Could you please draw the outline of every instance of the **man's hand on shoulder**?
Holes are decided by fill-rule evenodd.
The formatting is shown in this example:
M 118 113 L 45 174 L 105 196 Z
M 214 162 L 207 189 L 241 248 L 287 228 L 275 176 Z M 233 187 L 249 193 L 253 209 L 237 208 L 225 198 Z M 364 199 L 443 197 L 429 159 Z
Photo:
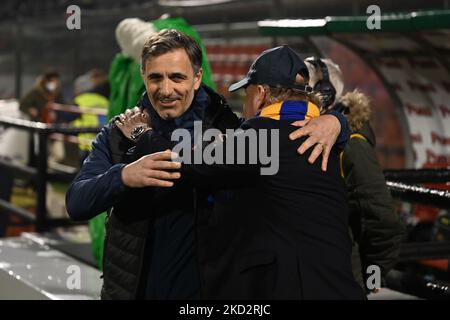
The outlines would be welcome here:
M 327 171 L 327 165 L 330 152 L 340 133 L 341 129 L 341 125 L 338 119 L 333 115 L 322 115 L 310 120 L 297 121 L 291 124 L 301 128 L 296 130 L 290 134 L 289 139 L 294 140 L 304 136 L 310 136 L 301 145 L 298 149 L 298 153 L 302 154 L 307 151 L 310 147 L 315 146 L 308 160 L 312 164 L 322 154 L 322 162 L 321 167 L 323 171 Z

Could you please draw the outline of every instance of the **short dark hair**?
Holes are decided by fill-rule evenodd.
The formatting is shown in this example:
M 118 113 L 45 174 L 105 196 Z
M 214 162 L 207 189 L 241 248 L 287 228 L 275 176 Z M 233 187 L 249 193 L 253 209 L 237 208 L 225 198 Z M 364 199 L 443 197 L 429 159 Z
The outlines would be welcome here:
M 200 70 L 202 63 L 202 52 L 199 45 L 194 39 L 187 35 L 174 29 L 164 29 L 152 36 L 145 42 L 141 56 L 141 70 L 145 72 L 145 64 L 147 60 L 157 57 L 171 51 L 181 48 L 185 50 L 191 62 L 195 74 Z
M 43 80 L 47 81 L 52 79 L 59 78 L 60 78 L 60 77 L 59 73 L 53 70 L 52 70 L 45 72 L 42 76 Z

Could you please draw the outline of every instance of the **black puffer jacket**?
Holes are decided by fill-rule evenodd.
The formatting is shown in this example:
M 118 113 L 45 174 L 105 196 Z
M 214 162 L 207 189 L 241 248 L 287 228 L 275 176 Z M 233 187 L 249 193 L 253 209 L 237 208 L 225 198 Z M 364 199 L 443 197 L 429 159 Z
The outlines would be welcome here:
M 404 227 L 395 211 L 392 199 L 375 153 L 375 135 L 367 121 L 357 132 L 353 132 L 350 139 L 345 148 L 342 157 L 342 167 L 348 191 L 350 214 L 350 225 L 354 239 L 353 258 L 353 268 L 355 277 L 363 287 L 367 278 L 370 274 L 365 273 L 369 265 L 376 265 L 380 267 L 383 276 L 395 265 L 401 243 L 405 232 Z

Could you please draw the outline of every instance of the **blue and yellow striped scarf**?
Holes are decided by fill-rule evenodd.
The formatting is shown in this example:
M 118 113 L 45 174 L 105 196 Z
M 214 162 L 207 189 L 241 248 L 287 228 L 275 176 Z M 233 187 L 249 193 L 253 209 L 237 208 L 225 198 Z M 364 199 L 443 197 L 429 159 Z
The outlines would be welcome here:
M 288 100 L 282 102 L 276 103 L 268 106 L 262 109 L 256 116 L 265 117 L 270 118 L 276 120 L 291 120 L 295 121 L 300 120 L 308 120 L 312 118 L 320 115 L 320 109 L 314 104 L 310 102 L 306 101 L 300 101 Z

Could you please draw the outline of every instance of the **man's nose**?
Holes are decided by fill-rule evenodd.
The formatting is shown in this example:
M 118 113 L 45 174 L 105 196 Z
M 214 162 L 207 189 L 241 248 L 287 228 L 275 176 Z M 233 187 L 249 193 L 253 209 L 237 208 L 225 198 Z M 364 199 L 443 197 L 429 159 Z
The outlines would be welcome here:
M 169 96 L 172 94 L 173 88 L 170 79 L 165 79 L 161 82 L 160 93 L 161 95 L 165 96 Z

